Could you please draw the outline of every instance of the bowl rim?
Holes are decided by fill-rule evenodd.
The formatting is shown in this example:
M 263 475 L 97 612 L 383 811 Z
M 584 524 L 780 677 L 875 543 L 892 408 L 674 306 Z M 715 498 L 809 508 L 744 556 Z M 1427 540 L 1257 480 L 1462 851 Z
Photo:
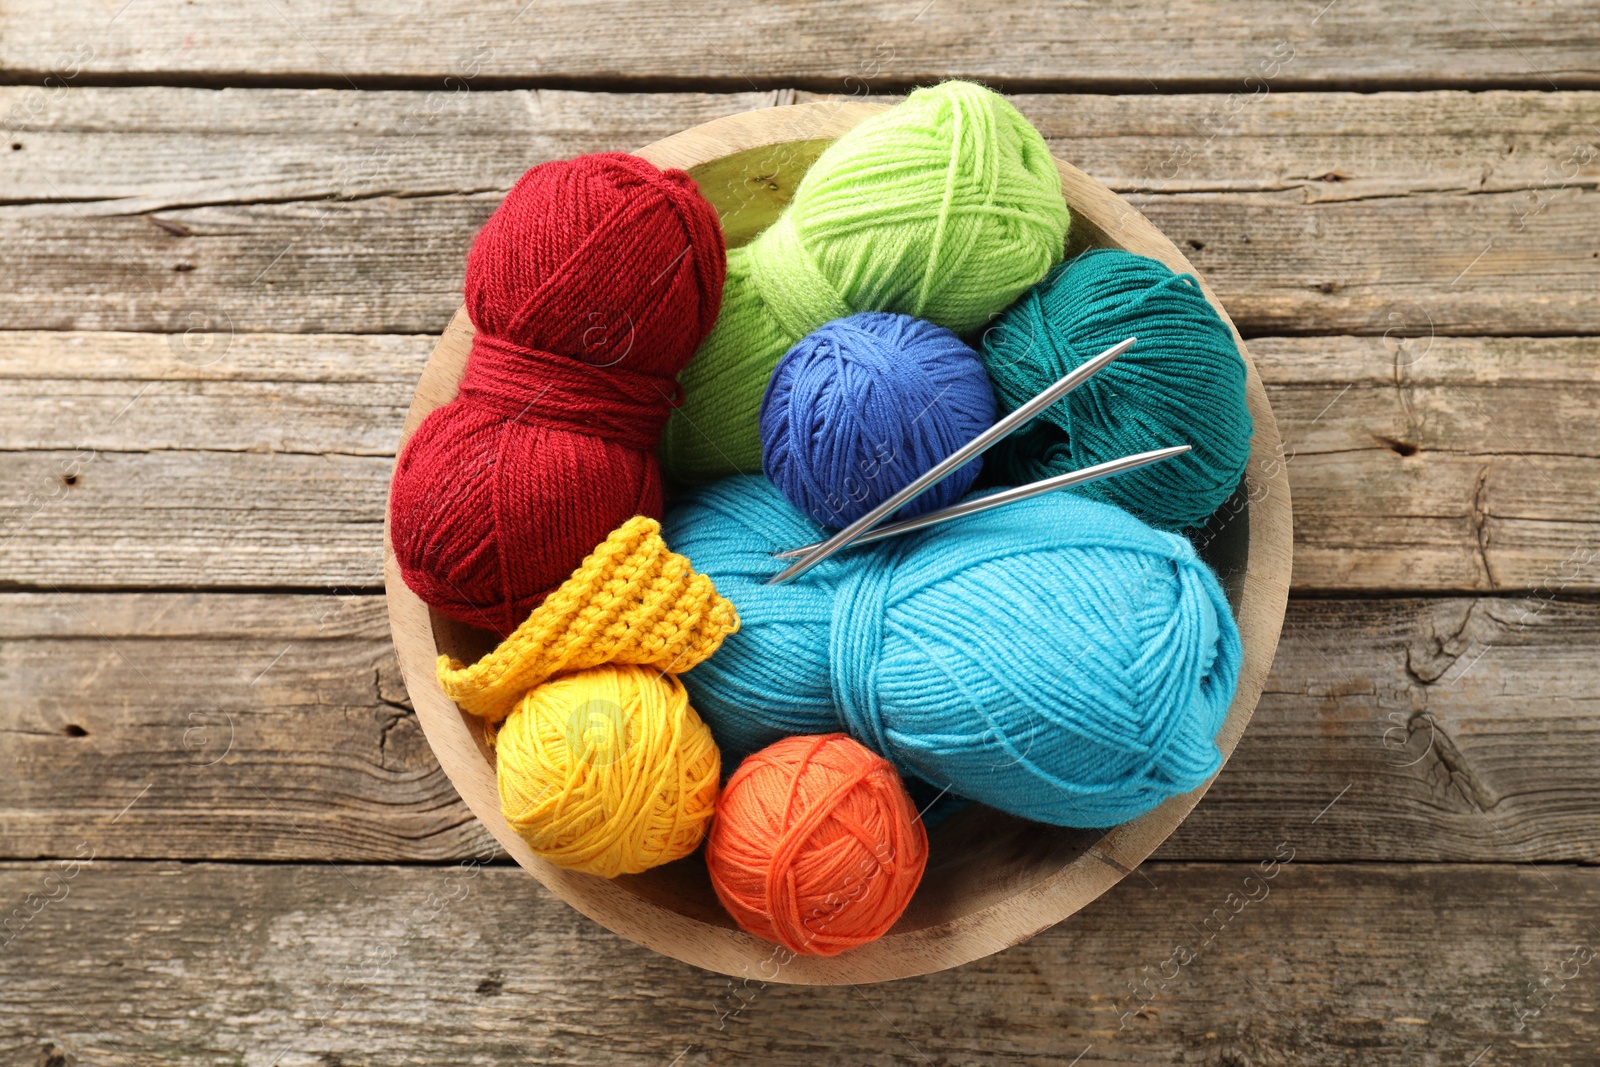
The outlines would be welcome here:
M 532 854 L 501 813 L 492 757 L 469 728 L 466 715 L 442 692 L 435 673 L 439 652 L 430 610 L 402 581 L 393 549 L 386 501 L 383 535 L 386 600 L 401 673 L 429 743 L 454 788 L 507 853 L 556 896 L 611 931 L 677 960 L 732 976 L 799 984 L 847 984 L 892 980 L 959 966 L 1022 942 L 1079 910 L 1126 876 L 1181 824 L 1215 779 L 1186 794 L 1175 796 L 1139 818 L 1111 829 L 1080 855 L 1010 896 L 943 923 L 904 932 L 892 931 L 877 941 L 834 957 L 792 956 L 749 934 L 693 918 L 606 879 L 563 869 Z M 1276 649 L 1287 603 L 1292 555 L 1292 511 L 1281 437 L 1249 350 L 1215 294 L 1175 245 L 1124 198 L 1059 158 L 1064 197 L 1072 209 L 1075 244 L 1086 227 L 1096 245 L 1109 244 L 1160 260 L 1175 272 L 1192 274 L 1234 335 L 1247 369 L 1246 389 L 1255 432 L 1243 484 L 1248 515 L 1247 559 L 1235 612 L 1243 647 L 1239 683 L 1217 740 L 1224 767 L 1255 709 Z M 693 170 L 746 151 L 805 141 L 829 141 L 888 106 L 842 99 L 753 110 L 709 121 L 639 148 L 635 153 L 660 167 Z M 455 396 L 474 328 L 462 308 L 443 332 L 419 379 L 397 446 L 396 461 L 425 415 Z

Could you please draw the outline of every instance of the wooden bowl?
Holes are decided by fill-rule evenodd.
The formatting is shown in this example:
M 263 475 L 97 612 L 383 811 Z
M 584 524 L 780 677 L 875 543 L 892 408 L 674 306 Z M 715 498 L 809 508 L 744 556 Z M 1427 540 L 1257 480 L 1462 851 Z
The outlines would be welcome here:
M 533 855 L 501 815 L 494 762 L 476 718 L 462 712 L 441 691 L 434 671 L 441 651 L 470 662 L 492 647 L 493 639 L 432 612 L 401 581 L 386 527 L 386 589 L 393 634 L 406 684 L 433 750 L 462 797 L 510 855 L 556 895 L 612 931 L 679 960 L 738 977 L 806 984 L 840 984 L 890 980 L 954 967 L 1014 945 L 1076 912 L 1125 876 L 1178 826 L 1206 790 L 1198 788 L 1108 832 L 1046 827 L 973 805 L 931 832 L 931 858 L 921 887 L 900 922 L 881 940 L 832 958 L 793 957 L 737 929 L 716 901 L 700 854 L 640 875 L 609 880 L 561 869 Z M 1222 577 L 1243 638 L 1243 662 L 1238 688 L 1217 741 L 1226 759 L 1250 719 L 1274 654 L 1285 610 L 1291 563 L 1291 506 L 1278 429 L 1257 373 L 1241 340 L 1255 437 L 1243 485 L 1198 539 L 1203 554 Z M 882 106 L 846 101 L 762 109 L 713 121 L 649 145 L 636 153 L 659 166 L 687 169 L 722 217 L 729 246 L 742 245 L 773 221 L 823 147 Z M 1092 246 L 1119 247 L 1160 260 L 1176 271 L 1196 273 L 1175 246 L 1124 200 L 1068 163 L 1058 162 L 1064 193 L 1073 215 L 1069 252 Z M 401 446 L 429 412 L 455 396 L 474 332 L 463 310 L 447 328 L 421 376 L 404 428 Z M 1207 287 L 1206 294 L 1226 321 L 1227 314 Z

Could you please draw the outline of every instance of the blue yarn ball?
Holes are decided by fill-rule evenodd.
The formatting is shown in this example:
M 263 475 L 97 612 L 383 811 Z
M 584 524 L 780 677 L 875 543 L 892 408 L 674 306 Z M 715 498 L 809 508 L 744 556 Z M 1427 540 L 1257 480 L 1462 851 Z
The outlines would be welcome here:
M 797 508 L 824 526 L 841 527 L 857 519 L 990 426 L 995 419 L 995 397 L 979 356 L 949 329 L 905 315 L 869 311 L 829 322 L 801 340 L 785 354 L 771 377 L 759 414 L 764 473 Z M 966 492 L 981 471 L 982 460 L 976 458 L 895 512 L 901 519 L 953 504 Z
M 1152 529 L 1119 509 L 1066 493 L 1051 493 L 835 556 L 788 585 L 763 585 L 777 568 L 772 551 L 815 541 L 819 531 L 763 479 L 739 476 L 703 487 L 674 503 L 663 534 L 737 606 L 742 624 L 716 654 L 682 676 L 696 710 L 711 727 L 728 764 L 780 737 L 844 729 L 911 775 L 1013 814 L 1058 826 L 1101 827 L 1117 824 L 1204 783 L 1221 764 L 1214 739 L 1232 699 L 1242 657 L 1238 632 L 1222 590 L 1185 538 Z
M 1000 444 L 994 454 L 1007 479 L 1021 484 L 1130 454 L 1176 444 L 1192 445 L 1189 453 L 1071 490 L 1121 507 L 1161 529 L 1178 530 L 1199 525 L 1231 496 L 1245 471 L 1253 428 L 1245 393 L 1246 370 L 1233 334 L 1190 275 L 1178 275 L 1156 260 L 1116 249 L 1089 250 L 1060 266 L 1005 311 L 983 337 L 981 351 L 1003 411 L 1013 410 L 1087 359 L 1131 335 L 1139 342 L 1084 385 Z

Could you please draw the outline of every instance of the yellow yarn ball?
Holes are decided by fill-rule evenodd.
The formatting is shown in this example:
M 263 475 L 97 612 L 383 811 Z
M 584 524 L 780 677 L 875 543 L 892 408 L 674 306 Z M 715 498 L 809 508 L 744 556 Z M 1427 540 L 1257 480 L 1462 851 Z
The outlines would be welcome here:
M 700 844 L 713 813 L 720 777 L 720 756 L 710 731 L 690 705 L 686 691 L 675 676 L 642 667 L 607 664 L 560 677 L 527 692 L 494 735 L 503 815 L 535 853 L 563 867 L 608 877 L 637 872 L 687 856 Z

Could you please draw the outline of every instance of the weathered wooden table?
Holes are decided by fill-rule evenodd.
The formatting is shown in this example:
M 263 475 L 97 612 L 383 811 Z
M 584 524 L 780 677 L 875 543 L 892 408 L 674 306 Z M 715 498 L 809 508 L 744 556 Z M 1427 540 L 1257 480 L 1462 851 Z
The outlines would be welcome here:
M 0 0 L 0 326 L 0 1056 L 5 1064 L 775 1063 L 1600 1064 L 1600 277 L 1600 3 L 1481 0 L 1404 7 L 1372 1 L 1199 3 L 1114 12 L 1091 4 L 847 3 L 344 3 Z M 543 159 L 635 146 L 715 116 L 831 92 L 890 95 L 943 76 L 979 77 L 1008 91 L 1061 155 L 1126 194 L 1204 270 L 1251 341 L 1287 441 L 1297 520 L 1295 592 L 1273 678 L 1237 754 L 1192 819 L 1146 865 L 1087 911 L 1024 946 L 962 970 L 886 986 L 820 989 L 738 984 L 655 956 L 581 919 L 496 855 L 430 756 L 394 666 L 380 590 L 380 526 L 393 445 L 419 369 L 454 308 L 468 241 L 521 170 Z

